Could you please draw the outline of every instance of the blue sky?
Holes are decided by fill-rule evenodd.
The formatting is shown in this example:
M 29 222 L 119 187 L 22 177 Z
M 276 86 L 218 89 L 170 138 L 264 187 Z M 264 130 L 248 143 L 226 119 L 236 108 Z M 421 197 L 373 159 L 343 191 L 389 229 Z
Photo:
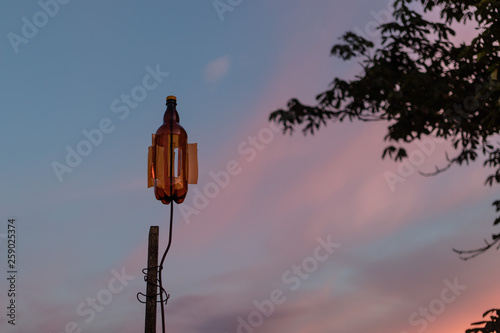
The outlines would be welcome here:
M 244 332 L 240 317 L 255 332 L 359 332 L 368 330 L 403 332 L 463 331 L 484 312 L 495 305 L 494 261 L 499 254 L 492 252 L 466 264 L 450 251 L 452 247 L 469 248 L 479 245 L 492 231 L 494 189 L 481 186 L 487 173 L 480 165 L 452 170 L 433 179 L 411 174 L 391 190 L 385 175 L 398 172 L 398 164 L 380 160 L 384 127 L 373 124 L 331 124 L 315 137 L 283 136 L 266 120 L 271 111 L 283 107 L 291 96 L 309 102 L 336 76 L 348 77 L 360 71 L 356 62 L 344 63 L 329 56 L 330 47 L 345 30 L 358 29 L 369 34 L 367 28 L 389 7 L 387 1 L 231 1 L 233 10 L 218 14 L 212 1 L 109 1 L 70 1 L 65 4 L 43 0 L 39 2 L 4 2 L 1 6 L 2 109 L 0 119 L 2 167 L 0 177 L 0 233 L 7 233 L 7 218 L 15 217 L 17 225 L 18 286 L 16 326 L 7 323 L 7 280 L 0 281 L 1 332 L 63 332 L 66 326 L 84 332 L 135 332 L 143 329 L 144 307 L 134 297 L 146 288 L 140 272 L 146 263 L 147 234 L 150 225 L 160 225 L 161 252 L 166 245 L 169 207 L 161 204 L 146 186 L 147 149 L 152 135 L 161 124 L 166 95 L 177 95 L 181 123 L 199 150 L 199 184 L 191 186 L 184 206 L 197 211 L 189 216 L 176 205 L 173 244 L 165 265 L 165 285 L 172 296 L 165 309 L 170 332 Z M 468 287 L 431 321 L 409 321 L 414 312 L 433 303 L 454 279 Z M 216 175 L 224 174 L 231 160 L 241 167 L 204 207 L 196 204 Z M 428 171 L 441 162 L 446 144 L 437 142 L 418 169 Z M 270 301 L 273 290 L 283 291 L 270 315 L 259 314 L 256 305 Z M 86 153 L 75 166 L 67 165 L 67 149 Z M 40 25 L 30 38 L 22 36 L 26 21 Z M 319 246 L 329 239 L 340 245 L 331 253 Z M 0 243 L 2 272 L 6 272 L 5 241 Z M 96 133 L 96 129 L 110 133 L 95 134 L 96 144 L 90 144 L 84 133 Z M 53 166 L 58 163 L 72 169 L 57 176 Z M 102 300 L 97 311 L 87 304 L 89 297 Z M 293 271 L 294 265 L 310 271 L 304 279 Z M 27 40 L 13 47 L 13 34 Z

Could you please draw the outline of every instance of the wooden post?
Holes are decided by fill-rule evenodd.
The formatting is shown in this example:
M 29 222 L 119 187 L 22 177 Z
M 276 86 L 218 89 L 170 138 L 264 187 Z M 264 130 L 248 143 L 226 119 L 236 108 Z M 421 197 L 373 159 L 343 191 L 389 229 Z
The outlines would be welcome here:
M 159 226 L 151 226 L 149 231 L 148 252 L 148 260 L 146 300 L 145 327 L 145 333 L 156 333 L 156 311 L 157 299 L 158 283 L 157 279 L 158 267 L 158 242 Z

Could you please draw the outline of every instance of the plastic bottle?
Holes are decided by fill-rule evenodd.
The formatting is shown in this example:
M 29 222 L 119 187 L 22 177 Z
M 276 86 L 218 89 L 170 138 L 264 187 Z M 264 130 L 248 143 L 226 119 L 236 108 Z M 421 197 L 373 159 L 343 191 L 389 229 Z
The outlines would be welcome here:
M 166 103 L 167 108 L 163 118 L 163 123 L 158 129 L 154 138 L 154 144 L 156 147 L 153 154 L 153 165 L 155 177 L 155 183 L 154 188 L 156 199 L 165 204 L 169 204 L 172 200 L 178 203 L 182 203 L 186 196 L 188 188 L 187 171 L 188 173 L 187 154 L 187 134 L 185 130 L 179 123 L 179 115 L 176 109 L 177 100 L 175 96 L 167 96 Z

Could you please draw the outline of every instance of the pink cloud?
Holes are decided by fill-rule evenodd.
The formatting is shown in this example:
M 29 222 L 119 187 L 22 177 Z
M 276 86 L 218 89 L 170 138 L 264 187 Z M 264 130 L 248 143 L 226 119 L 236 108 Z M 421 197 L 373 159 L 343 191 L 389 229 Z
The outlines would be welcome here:
M 227 74 L 230 67 L 230 61 L 227 55 L 216 59 L 205 66 L 204 73 L 205 79 L 210 82 L 214 82 L 218 81 Z

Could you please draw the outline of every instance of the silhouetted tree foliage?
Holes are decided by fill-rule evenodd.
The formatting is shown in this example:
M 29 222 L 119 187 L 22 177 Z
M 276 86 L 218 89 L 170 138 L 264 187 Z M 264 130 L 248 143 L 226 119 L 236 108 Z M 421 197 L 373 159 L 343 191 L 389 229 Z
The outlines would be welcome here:
M 498 309 L 492 309 L 483 314 L 483 317 L 490 315 L 490 320 L 488 321 L 484 321 L 473 323 L 470 325 L 476 326 L 481 325 L 485 325 L 481 327 L 476 327 L 466 330 L 466 333 L 500 333 L 500 320 L 499 322 L 500 310 Z
M 446 156 L 447 164 L 437 169 L 432 175 L 438 174 L 455 164 L 462 165 L 476 160 L 481 153 L 485 158 L 484 165 L 493 169 L 484 184 L 500 183 L 500 143 L 495 135 L 500 131 L 500 85 L 498 78 L 500 63 L 500 0 L 395 0 L 392 21 L 378 25 L 380 36 L 379 45 L 352 32 L 347 32 L 340 38 L 341 42 L 332 47 L 331 54 L 344 60 L 357 58 L 362 68 L 361 74 L 350 80 L 334 78 L 329 89 L 317 95 L 315 105 L 305 105 L 295 98 L 290 99 L 285 109 L 276 110 L 270 114 L 269 120 L 282 124 L 284 133 L 291 133 L 300 126 L 304 134 L 313 134 L 329 121 L 387 121 L 388 130 L 384 140 L 390 142 L 381 155 L 399 161 L 408 157 L 404 145 L 427 136 L 443 138 L 450 141 L 456 153 L 452 157 Z M 453 43 L 450 38 L 456 34 L 452 26 L 455 22 L 476 27 L 476 35 L 471 42 Z M 471 251 L 457 251 L 465 261 L 500 243 L 500 233 L 493 235 L 483 248 Z M 427 13 L 438 10 L 441 15 L 437 21 L 429 21 Z M 500 209 L 500 200 L 493 203 L 498 213 Z M 500 224 L 500 216 L 495 220 L 494 225 Z

